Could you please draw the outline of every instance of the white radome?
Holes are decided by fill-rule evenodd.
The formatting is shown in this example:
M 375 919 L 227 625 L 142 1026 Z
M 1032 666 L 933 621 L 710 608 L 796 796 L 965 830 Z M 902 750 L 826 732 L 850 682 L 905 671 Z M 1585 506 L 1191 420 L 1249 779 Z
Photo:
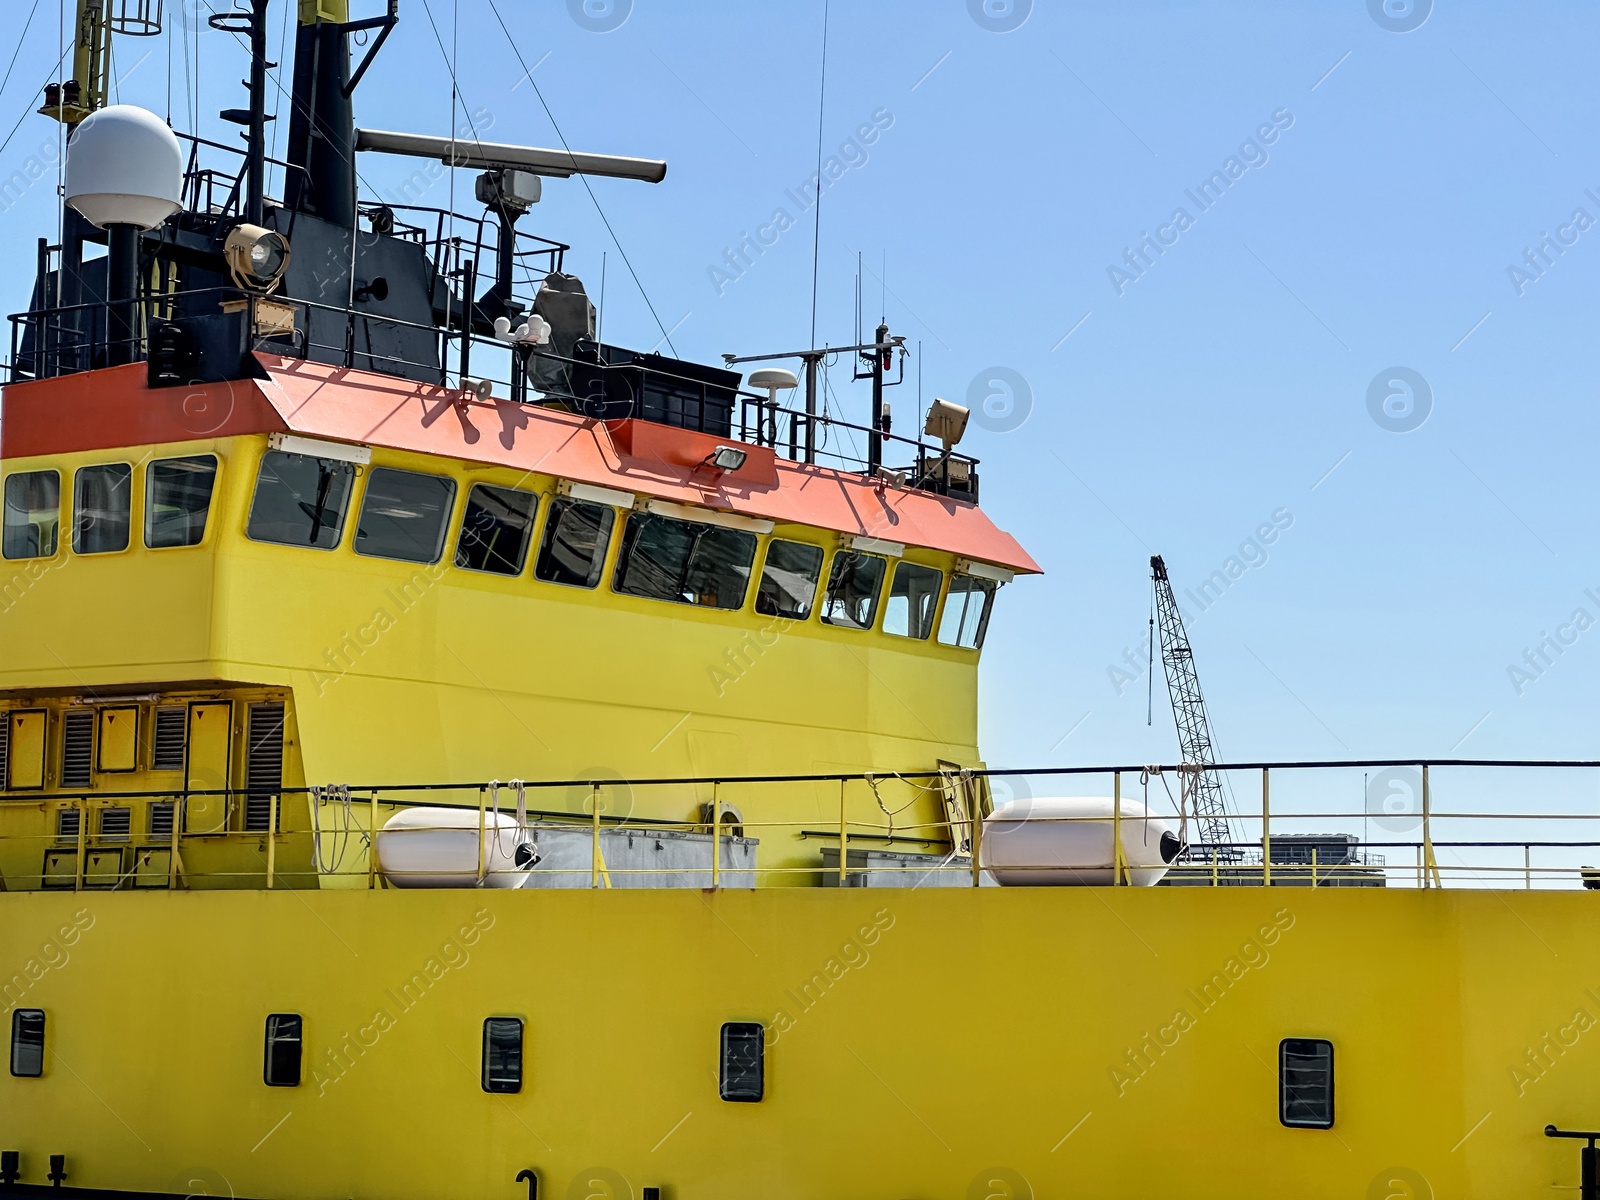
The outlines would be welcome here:
M 134 105 L 113 105 L 94 112 L 78 126 L 68 146 L 65 167 L 65 196 L 68 203 L 95 226 L 130 225 L 145 230 L 157 227 L 180 208 L 184 174 L 182 149 L 172 130 L 154 113 Z

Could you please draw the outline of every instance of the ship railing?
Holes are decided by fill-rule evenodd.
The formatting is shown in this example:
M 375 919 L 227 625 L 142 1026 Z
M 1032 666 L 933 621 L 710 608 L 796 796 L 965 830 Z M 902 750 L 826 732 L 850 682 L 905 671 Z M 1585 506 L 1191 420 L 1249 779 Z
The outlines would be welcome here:
M 1197 826 L 1182 785 L 1196 768 L 1180 765 L 622 780 L 618 778 L 301 788 L 33 794 L 0 800 L 0 811 L 74 812 L 51 833 L 0 838 L 10 888 L 401 886 L 406 869 L 382 867 L 383 850 L 439 831 L 464 833 L 478 848 L 456 867 L 422 866 L 415 873 L 458 877 L 461 887 L 519 882 L 523 866 L 505 859 L 495 831 L 520 808 L 527 832 L 553 860 L 533 867 L 527 886 L 736 888 L 792 884 L 851 887 L 988 886 L 993 867 L 1024 883 L 1033 871 L 1055 884 L 1081 869 L 1081 882 L 1125 886 L 1145 881 L 1153 862 L 1137 852 L 1166 830 L 1193 836 Z M 1228 764 L 1215 767 L 1238 786 L 1230 819 L 1238 839 L 1202 846 L 1165 867 L 1164 885 L 1600 890 L 1600 807 L 1593 801 L 1596 760 L 1375 760 L 1370 761 Z M 1081 823 L 1095 827 L 1100 846 L 1121 847 L 1113 862 L 1064 861 L 1046 834 Z M 642 843 L 678 838 L 678 858 L 639 865 L 618 850 L 630 836 Z M 1044 847 L 1020 858 L 998 840 L 1019 837 L 991 821 L 998 804 L 1001 818 L 1021 818 Z M 1099 815 L 1053 816 L 1047 797 L 1093 795 L 1110 802 Z M 168 805 L 161 835 L 141 836 L 129 810 L 138 799 Z M 395 814 L 420 807 L 460 814 L 426 829 L 384 828 Z M 804 806 L 814 814 L 801 821 L 751 819 L 745 812 Z M 1360 805 L 1333 803 L 1353 777 L 1361 782 Z M 107 808 L 121 812 L 115 837 L 102 834 Z M 1510 793 L 1496 781 L 1523 772 Z M 836 820 L 818 815 L 836 803 Z
M 537 363 L 553 367 L 552 377 L 615 377 L 632 382 L 644 369 L 635 365 L 562 355 L 547 349 L 516 351 L 490 334 L 460 330 L 460 311 L 446 327 L 361 312 L 343 305 L 291 297 L 260 297 L 234 287 L 146 295 L 133 302 L 132 335 L 114 337 L 113 302 L 99 301 L 67 306 L 57 305 L 11 316 L 11 381 L 16 382 L 67 375 L 120 362 L 144 362 L 150 354 L 150 335 L 161 323 L 221 312 L 224 305 L 239 306 L 248 328 L 257 328 L 260 307 L 269 303 L 332 316 L 328 321 L 298 320 L 290 337 L 251 339 L 256 349 L 289 357 L 402 376 L 451 388 L 487 381 L 494 394 L 524 404 L 550 406 L 600 419 L 617 420 L 636 414 L 634 409 L 618 409 L 572 390 L 541 391 L 535 385 Z M 773 406 L 766 397 L 734 388 L 740 419 L 728 421 L 728 440 L 769 447 L 789 458 L 855 472 L 866 469 L 869 427 L 837 418 Z M 884 458 L 898 465 L 886 473 L 886 482 L 977 500 L 979 460 L 914 438 L 883 432 Z M 374 330 L 387 329 L 423 334 L 436 356 L 416 361 L 387 352 L 360 348 Z M 700 413 L 714 407 L 714 385 L 652 364 L 647 375 L 697 397 Z M 314 329 L 329 330 L 338 341 L 319 340 Z

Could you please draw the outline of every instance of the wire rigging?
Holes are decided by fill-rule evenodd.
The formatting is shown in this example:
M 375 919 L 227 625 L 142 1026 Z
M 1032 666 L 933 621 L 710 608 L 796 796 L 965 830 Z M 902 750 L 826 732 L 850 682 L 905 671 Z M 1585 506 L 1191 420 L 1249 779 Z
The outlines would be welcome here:
M 664 340 L 675 356 L 679 354 L 665 326 L 656 311 L 641 281 L 585 175 L 576 176 L 583 185 L 614 244 L 663 336 Z M 550 121 L 564 149 L 570 156 L 572 152 L 543 95 L 501 14 L 496 0 L 489 0 L 490 7 L 507 38 L 507 42 L 523 69 L 524 74 Z
M 4 78 L 0 82 L 0 96 L 3 94 L 9 82 L 35 15 L 42 0 L 34 0 L 33 5 L 25 22 L 18 42 L 7 68 Z

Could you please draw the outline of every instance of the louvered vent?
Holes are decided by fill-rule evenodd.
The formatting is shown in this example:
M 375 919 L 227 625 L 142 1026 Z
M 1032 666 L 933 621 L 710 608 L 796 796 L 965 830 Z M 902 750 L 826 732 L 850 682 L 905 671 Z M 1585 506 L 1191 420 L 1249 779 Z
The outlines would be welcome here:
M 0 790 L 5 790 L 9 778 L 9 736 L 11 720 L 9 711 L 0 710 Z
M 263 703 L 250 706 L 247 741 L 245 830 L 253 832 L 268 831 L 271 823 L 271 800 L 282 787 L 284 724 L 284 706 L 280 703 Z
M 154 802 L 149 805 L 149 832 L 152 836 L 169 837 L 173 831 L 175 806 L 173 802 Z
M 153 751 L 151 769 L 179 771 L 184 770 L 187 720 L 187 709 L 182 707 L 162 707 L 157 709 L 155 715 Z
M 60 781 L 63 788 L 88 788 L 92 782 L 93 742 L 96 714 L 95 710 L 79 708 L 67 711 L 63 718 L 62 760 Z
M 79 809 L 64 808 L 57 810 L 57 839 L 76 841 L 79 835 L 81 813 Z
M 101 810 L 99 818 L 99 834 L 102 839 L 125 839 L 129 836 L 131 828 L 131 809 L 124 807 L 108 808 Z

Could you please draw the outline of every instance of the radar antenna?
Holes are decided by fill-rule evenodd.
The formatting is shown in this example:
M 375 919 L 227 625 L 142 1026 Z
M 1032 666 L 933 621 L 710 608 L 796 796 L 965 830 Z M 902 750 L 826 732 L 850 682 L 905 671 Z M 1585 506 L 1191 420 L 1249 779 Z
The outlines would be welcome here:
M 1192 771 L 1188 789 L 1199 829 L 1199 839 L 1184 852 L 1187 859 L 1233 863 L 1241 857 L 1225 805 L 1220 778 L 1216 770 L 1212 734 L 1190 644 L 1163 559 L 1158 554 L 1150 560 L 1160 634 L 1162 656 L 1179 739 L 1182 764 Z

